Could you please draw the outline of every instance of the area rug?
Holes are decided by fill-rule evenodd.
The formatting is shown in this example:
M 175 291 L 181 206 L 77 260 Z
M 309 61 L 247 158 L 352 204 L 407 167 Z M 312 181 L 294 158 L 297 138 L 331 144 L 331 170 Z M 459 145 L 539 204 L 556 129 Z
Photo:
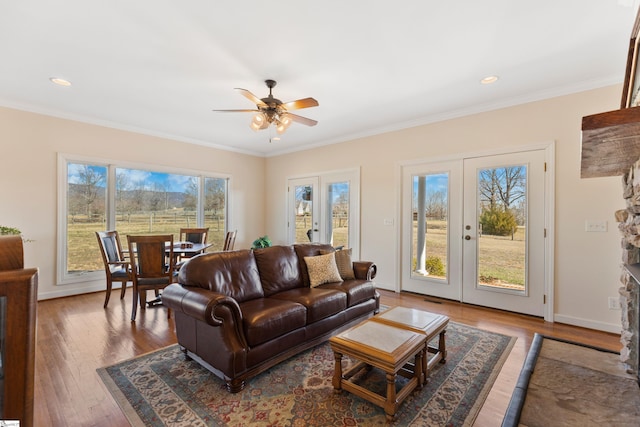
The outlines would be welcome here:
M 637 378 L 627 373 L 617 353 L 595 347 L 536 334 L 526 359 L 504 419 L 503 426 L 543 427 L 564 426 L 640 426 L 640 393 Z
M 382 426 L 387 424 L 383 409 L 345 391 L 335 395 L 331 382 L 334 369 L 334 356 L 327 342 L 292 358 L 249 380 L 244 390 L 235 394 L 227 393 L 224 382 L 194 361 L 186 361 L 177 344 L 106 368 L 98 368 L 99 375 L 133 426 L 327 426 Z M 471 426 L 516 339 L 506 336 L 450 322 L 446 334 L 448 353 L 446 363 L 438 363 L 431 372 L 426 386 L 410 395 L 403 403 L 392 425 L 401 426 Z M 386 382 L 384 374 L 375 369 L 365 377 L 368 386 L 383 392 Z M 347 365 L 355 363 L 345 357 Z

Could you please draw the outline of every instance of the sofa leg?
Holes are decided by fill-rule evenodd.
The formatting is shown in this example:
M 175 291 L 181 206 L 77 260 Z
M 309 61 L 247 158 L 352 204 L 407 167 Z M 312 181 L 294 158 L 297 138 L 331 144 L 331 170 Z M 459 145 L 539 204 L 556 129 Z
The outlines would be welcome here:
M 245 382 L 244 380 L 240 380 L 234 379 L 235 380 L 227 381 L 226 384 L 227 390 L 231 393 L 237 393 L 243 390 L 245 386 Z
M 183 352 L 185 360 L 187 361 L 191 361 L 192 359 L 188 352 L 187 348 L 180 345 L 179 346 L 179 350 Z

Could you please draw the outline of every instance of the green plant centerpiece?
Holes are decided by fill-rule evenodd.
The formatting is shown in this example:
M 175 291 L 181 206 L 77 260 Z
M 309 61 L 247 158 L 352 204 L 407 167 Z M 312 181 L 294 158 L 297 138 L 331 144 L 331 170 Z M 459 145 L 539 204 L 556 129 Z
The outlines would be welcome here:
M 271 247 L 272 243 L 270 239 L 267 235 L 260 237 L 253 241 L 252 245 L 252 249 L 257 249 Z

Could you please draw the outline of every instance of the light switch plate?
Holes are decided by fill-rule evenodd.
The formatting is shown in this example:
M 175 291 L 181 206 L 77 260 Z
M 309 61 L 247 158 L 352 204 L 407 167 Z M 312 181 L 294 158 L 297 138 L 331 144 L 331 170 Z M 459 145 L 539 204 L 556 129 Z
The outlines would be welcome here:
M 608 226 L 608 224 L 606 220 L 586 220 L 585 223 L 585 231 L 588 232 L 607 232 Z
M 618 297 L 608 297 L 608 306 L 610 310 L 620 310 L 620 301 Z

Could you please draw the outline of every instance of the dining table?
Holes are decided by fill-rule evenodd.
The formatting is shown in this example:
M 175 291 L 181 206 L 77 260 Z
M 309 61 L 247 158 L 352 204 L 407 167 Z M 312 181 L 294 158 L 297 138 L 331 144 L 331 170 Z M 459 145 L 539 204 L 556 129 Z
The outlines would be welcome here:
M 202 253 L 214 244 L 210 243 L 203 243 L 181 242 L 174 242 L 173 247 L 173 251 L 174 259 L 181 255 L 190 257 Z M 168 255 L 171 251 L 167 244 L 165 251 Z M 127 254 L 129 251 L 129 249 L 123 249 L 123 253 Z
M 174 257 L 181 256 L 190 257 L 205 252 L 205 250 L 213 245 L 212 243 L 203 243 L 181 242 L 174 242 L 173 247 L 173 251 Z M 169 252 L 169 248 L 167 247 L 166 251 Z

